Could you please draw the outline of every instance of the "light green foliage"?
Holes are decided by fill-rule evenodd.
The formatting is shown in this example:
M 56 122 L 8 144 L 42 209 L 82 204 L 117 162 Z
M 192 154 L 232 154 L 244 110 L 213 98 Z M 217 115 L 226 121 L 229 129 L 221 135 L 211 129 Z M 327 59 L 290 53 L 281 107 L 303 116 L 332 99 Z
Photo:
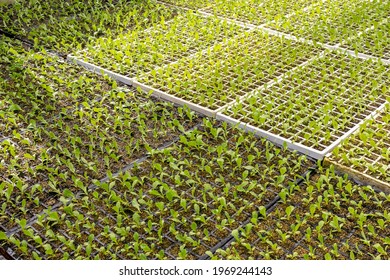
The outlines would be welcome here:
M 225 249 L 217 251 L 211 258 L 215 259 L 383 259 L 387 260 L 389 256 L 388 229 L 384 228 L 389 226 L 388 211 L 390 204 L 390 196 L 383 193 L 377 193 L 370 187 L 364 187 L 356 185 L 345 176 L 341 177 L 334 173 L 333 168 L 319 170 L 319 174 L 313 175 L 301 185 L 293 187 L 294 191 L 285 202 L 280 204 L 265 218 L 252 228 L 250 233 L 240 234 L 244 229 L 235 233 L 237 237 L 230 246 Z M 386 217 L 386 222 L 382 217 Z
M 330 159 L 343 165 L 354 169 L 364 174 L 367 174 L 384 182 L 390 182 L 390 151 L 389 147 L 390 115 L 389 105 L 387 105 L 384 111 L 375 118 L 371 118 L 364 123 L 357 132 L 347 139 L 339 146 L 334 150 Z

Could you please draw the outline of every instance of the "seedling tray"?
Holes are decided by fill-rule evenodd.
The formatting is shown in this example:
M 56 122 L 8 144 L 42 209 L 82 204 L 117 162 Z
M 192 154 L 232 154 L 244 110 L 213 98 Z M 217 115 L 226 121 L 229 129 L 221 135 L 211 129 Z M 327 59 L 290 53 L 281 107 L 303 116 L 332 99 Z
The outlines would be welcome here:
M 284 74 L 303 64 L 312 57 L 321 52 L 321 49 L 313 46 L 306 46 L 300 43 L 269 35 L 260 31 L 251 31 L 222 45 L 217 45 L 197 55 L 174 64 L 170 64 L 165 67 L 155 69 L 153 73 L 148 73 L 137 78 L 138 82 L 147 86 L 202 106 L 209 109 L 212 114 L 229 104 L 274 80 L 279 78 Z
M 286 142 L 290 147 L 317 159 L 321 159 L 334 148 L 344 139 L 358 129 L 363 122 L 384 109 L 389 94 L 385 87 L 389 82 L 389 67 L 378 62 L 363 61 L 346 55 L 330 52 L 288 75 L 281 81 L 267 88 L 254 93 L 217 114 L 217 118 L 232 123 L 238 124 L 242 127 L 279 144 Z
M 150 72 L 157 67 L 172 63 L 201 51 L 217 43 L 221 43 L 246 31 L 246 29 L 215 18 L 210 18 L 201 16 L 193 12 L 186 12 L 169 21 L 160 23 L 155 25 L 151 28 L 141 31 L 134 31 L 120 35 L 117 39 L 104 38 L 89 46 L 82 51 L 78 52 L 70 57 L 108 70 L 130 78 L 133 78 L 146 72 Z M 209 30 L 215 30 L 211 34 Z
M 227 0 L 216 0 L 212 6 L 199 10 L 202 12 L 238 21 L 255 25 L 261 25 L 274 20 L 278 18 L 287 16 L 310 6 L 319 1 L 309 0 L 305 0 L 291 1 L 287 0 L 279 1 L 269 1 L 247 0 L 241 1 Z
M 31 258 L 42 257 L 55 259 L 64 257 L 77 258 L 136 258 L 176 258 L 200 258 L 203 254 L 229 235 L 231 231 L 250 218 L 259 205 L 267 205 L 281 190 L 303 174 L 309 165 L 313 164 L 302 156 L 274 146 L 268 142 L 249 137 L 242 132 L 216 126 L 205 120 L 205 127 L 200 130 L 196 129 L 180 138 L 180 143 L 152 155 L 151 158 L 107 181 L 100 183 L 81 199 L 68 196 L 69 201 L 56 210 L 49 210 L 32 225 L 13 233 L 9 238 L 6 246 L 15 258 Z M 18 240 L 28 239 L 27 253 L 23 253 L 23 249 L 17 249 Z M 70 240 L 74 240 L 75 245 L 80 244 L 80 248 L 75 250 L 62 246 Z M 264 172 L 263 182 L 254 181 L 253 172 Z M 39 235 L 45 246 L 38 246 L 31 235 L 31 229 L 35 237 Z M 119 232 L 114 230 L 113 225 L 122 226 L 126 234 L 122 239 Z M 62 242 L 62 237 L 56 238 L 47 233 L 50 228 L 57 235 L 65 236 L 66 241 Z M 80 234 L 74 235 L 71 226 L 79 224 Z M 256 170 L 246 169 L 248 159 L 253 163 Z M 231 176 L 225 174 L 227 170 L 233 170 Z M 118 243 L 109 242 L 114 236 Z M 100 249 L 103 243 L 108 250 Z M 245 189 L 249 187 L 248 182 L 252 187 L 251 191 Z M 51 248 L 52 252 L 41 248 Z
M 312 56 L 320 52 L 319 48 L 312 46 L 305 46 L 301 43 L 270 36 L 260 31 L 244 33 L 221 44 L 216 44 L 215 46 L 181 60 L 155 69 L 138 77 L 132 78 L 91 63 L 82 60 L 72 56 L 69 59 L 98 73 L 104 73 L 125 83 L 140 87 L 146 92 L 152 91 L 157 96 L 181 104 L 187 104 L 190 108 L 209 116 L 215 116 L 217 109 L 234 101 L 238 97 L 242 96 L 265 84 L 298 66 L 303 64 Z M 222 61 L 215 64 L 213 72 L 220 72 L 221 79 L 211 79 L 208 70 L 209 61 Z M 222 91 L 223 96 L 219 97 L 214 93 L 216 83 L 220 83 L 228 92 Z M 243 55 L 247 61 L 241 61 L 242 66 L 245 70 L 246 75 L 234 72 L 240 62 L 239 58 Z M 185 94 L 179 89 L 182 80 L 188 80 L 183 86 L 192 84 L 192 88 L 186 88 Z M 270 55 L 271 59 L 257 50 L 260 48 Z M 264 73 L 259 73 L 270 64 L 274 64 Z M 257 62 L 254 67 L 250 64 L 257 59 L 261 59 L 261 63 Z M 241 50 L 244 44 L 246 49 Z M 204 88 L 209 89 L 206 93 Z
M 387 212 L 390 208 L 390 195 L 375 192 L 372 188 L 359 186 L 344 177 L 336 175 L 332 166 L 330 169 L 324 169 L 308 178 L 303 185 L 293 187 L 293 191 L 284 202 L 278 204 L 271 213 L 269 213 L 257 223 L 253 221 L 251 225 L 243 228 L 235 234 L 235 240 L 229 245 L 213 254 L 211 259 L 335 259 L 388 259 L 389 250 L 388 239 L 388 217 Z
M 342 45 L 344 48 L 361 53 L 367 55 L 371 57 L 377 57 L 387 61 L 390 65 L 390 39 L 388 35 L 390 32 L 390 21 L 388 20 L 380 25 L 366 33 L 361 36 Z
M 340 171 L 348 174 L 357 180 L 365 184 L 369 184 L 382 190 L 388 193 L 390 192 L 390 161 L 389 156 L 390 146 L 389 137 L 390 133 L 389 116 L 389 103 L 383 112 L 374 118 L 368 120 L 352 135 L 343 141 L 341 145 L 335 149 L 333 153 L 328 155 L 326 159 L 327 164 L 333 164 Z
M 285 203 L 287 197 L 293 189 L 305 182 L 305 178 L 309 178 L 312 174 L 316 174 L 316 171 L 319 165 L 314 165 L 310 168 L 308 168 L 306 172 L 300 176 L 285 189 L 280 192 L 276 197 L 265 206 L 261 206 L 257 212 L 257 214 L 254 214 L 238 228 L 232 231 L 228 237 L 221 241 L 204 255 L 203 255 L 201 259 L 204 260 L 210 259 L 215 253 L 225 249 L 229 247 L 234 240 L 238 240 L 243 233 L 248 231 L 254 224 L 256 224 L 263 219 L 273 211 L 281 203 Z
M 357 1 L 353 0 L 345 1 L 339 1 L 327 0 L 318 2 L 316 5 L 312 5 L 308 10 L 301 10 L 288 17 L 283 17 L 266 25 L 267 27 L 293 35 L 300 37 L 327 44 L 336 45 L 343 42 L 349 38 L 363 32 L 374 25 L 382 22 L 388 18 L 389 5 L 387 1 Z
M 344 95 L 338 96 L 331 107 L 336 104 L 347 103 L 351 104 L 340 105 L 343 109 L 335 114 L 344 119 L 342 124 L 343 128 L 339 130 L 338 119 L 333 119 L 332 123 L 325 132 L 320 128 L 314 129 L 323 135 L 312 138 L 312 133 L 310 129 L 302 132 L 302 128 L 308 129 L 308 122 L 313 123 L 312 119 L 305 124 L 296 126 L 300 134 L 295 131 L 284 136 L 277 124 L 285 122 L 278 111 L 274 112 L 276 119 L 281 119 L 265 129 L 242 118 L 236 116 L 237 107 L 244 111 L 248 101 L 256 103 L 253 99 L 257 96 L 265 95 L 260 104 L 285 104 L 288 96 L 301 87 L 302 80 L 291 81 L 292 76 L 306 75 L 300 69 L 309 69 L 313 67 L 317 77 L 312 76 L 309 80 L 304 83 L 304 87 L 312 88 L 316 91 L 322 90 L 323 85 L 317 88 L 311 84 L 316 84 L 318 77 L 334 79 L 339 75 L 334 68 L 349 63 L 354 67 L 361 61 L 351 57 L 347 54 L 333 52 L 324 57 L 326 53 L 313 45 L 305 45 L 297 40 L 290 40 L 265 34 L 257 30 L 253 30 L 226 43 L 226 47 L 222 48 L 218 45 L 191 57 L 156 69 L 136 79 L 132 79 L 81 61 L 77 62 L 83 64 L 97 72 L 102 71 L 122 81 L 152 92 L 159 97 L 181 104 L 187 104 L 190 108 L 209 116 L 215 116 L 219 119 L 238 124 L 243 128 L 253 131 L 281 145 L 286 141 L 291 149 L 295 149 L 317 159 L 321 159 L 335 147 L 345 138 L 355 131 L 363 121 L 381 110 L 386 100 L 386 90 L 383 95 L 376 93 L 377 98 L 364 105 L 371 97 L 371 93 L 379 91 L 378 87 L 386 85 L 386 74 L 380 73 L 384 63 L 379 61 L 377 67 L 375 63 L 368 61 L 362 62 L 364 66 L 363 72 L 358 74 L 362 76 L 376 70 L 384 80 L 379 82 L 379 86 L 371 87 L 367 85 L 360 85 L 352 80 L 344 81 L 346 86 L 349 83 L 355 83 L 356 91 L 359 92 L 358 87 L 363 86 L 365 92 L 356 100 L 349 101 L 349 88 Z M 264 43 L 265 38 L 274 49 L 282 48 L 283 44 L 287 45 L 286 54 L 272 61 L 276 73 L 259 81 L 252 69 L 248 68 L 249 74 L 236 83 L 231 83 L 231 74 L 237 80 L 237 74 L 229 73 L 229 67 L 236 67 L 239 62 L 234 60 L 235 51 L 242 57 L 240 50 L 234 49 L 235 42 L 239 42 L 240 48 L 246 43 L 253 48 L 253 54 L 250 49 L 245 51 L 253 60 L 259 47 L 254 37 L 261 41 L 264 46 L 265 51 L 270 49 L 269 45 Z M 327 107 L 330 99 L 336 98 L 337 92 L 329 85 L 325 85 L 331 93 L 321 97 L 319 105 Z M 289 48 L 294 51 L 301 46 L 305 46 L 305 50 L 297 55 L 296 60 L 288 60 L 291 66 L 282 59 L 288 56 Z M 206 79 L 211 70 L 219 74 L 219 68 L 224 72 L 220 79 Z M 344 106 L 349 106 L 353 113 L 350 119 L 346 120 Z M 324 115 L 313 111 L 310 117 L 321 119 Z M 211 61 L 218 61 L 209 72 L 206 65 Z M 222 85 L 220 99 L 214 90 L 219 86 L 215 83 Z M 326 57 L 331 57 L 333 65 L 326 66 Z M 290 89 L 284 88 L 291 82 L 295 85 Z M 322 73 L 323 67 L 328 67 L 329 73 Z M 210 94 L 204 91 L 208 88 L 213 89 Z M 342 79 L 347 79 L 349 75 L 347 71 Z M 279 58 L 282 69 L 277 68 Z M 318 101 L 309 106 L 318 106 Z M 318 59 L 323 65 L 316 65 Z M 307 98 L 298 102 L 305 103 Z M 379 79 L 373 74 L 373 79 Z M 284 91 L 288 94 L 280 95 Z M 335 60 L 343 61 L 341 64 Z M 338 83 L 343 82 L 337 78 Z M 184 85 L 182 80 L 187 80 Z M 241 68 L 246 69 L 245 64 Z

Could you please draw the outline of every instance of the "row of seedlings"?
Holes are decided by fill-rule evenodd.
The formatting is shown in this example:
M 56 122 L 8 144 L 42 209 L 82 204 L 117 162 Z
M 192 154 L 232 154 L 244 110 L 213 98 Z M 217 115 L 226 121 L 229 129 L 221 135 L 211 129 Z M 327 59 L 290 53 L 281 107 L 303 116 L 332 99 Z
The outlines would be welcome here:
M 279 20 L 279 18 L 292 14 L 318 2 L 318 0 L 299 0 L 295 1 L 285 0 L 280 1 L 266 0 L 267 1 L 259 0 L 246 0 L 242 1 L 228 0 L 215 0 L 215 3 L 210 7 L 200 10 L 209 14 L 214 14 L 226 18 L 256 25 L 261 25 L 270 22 Z
M 222 119 L 228 119 L 233 122 L 238 122 L 262 133 L 273 135 L 277 135 L 286 141 L 300 145 L 306 147 L 307 152 L 316 158 L 321 158 L 331 151 L 346 134 L 350 133 L 369 116 L 374 112 L 382 107 L 390 96 L 388 86 L 390 82 L 390 67 L 378 61 L 364 60 L 336 52 L 327 51 L 324 55 L 312 61 L 306 65 L 285 76 L 283 80 L 256 92 L 227 108 L 218 116 Z
M 202 126 L 180 136 L 179 142 L 163 150 L 153 150 L 147 160 L 113 176 L 104 181 L 94 180 L 94 186 L 80 196 L 67 189 L 62 192 L 60 200 L 63 204 L 57 209 L 47 209 L 32 225 L 21 220 L 17 230 L 11 234 L 0 233 L 2 245 L 12 257 L 20 259 L 35 258 L 58 259 L 200 259 L 208 251 L 215 251 L 216 246 L 249 219 L 258 217 L 258 208 L 266 206 L 281 192 L 291 185 L 307 171 L 314 163 L 302 155 L 289 151 L 284 147 L 278 147 L 263 139 L 259 139 L 240 130 L 232 128 L 225 123 L 219 123 L 205 118 Z
M 327 159 L 328 163 L 336 165 L 338 169 L 349 174 L 357 180 L 376 186 L 384 191 L 390 192 L 390 141 L 389 137 L 390 133 L 390 106 L 388 102 L 383 112 L 375 117 L 368 120 L 360 126 L 359 130 L 350 137 L 344 140 L 342 144 L 334 149 L 333 153 Z
M 292 186 L 287 194 L 281 198 L 275 209 L 270 213 L 263 211 L 259 220 L 253 219 L 242 229 L 233 233 L 234 239 L 231 244 L 220 249 L 214 254 L 210 254 L 212 259 L 306 259 L 346 259 L 350 260 L 363 259 L 387 260 L 390 256 L 390 195 L 376 191 L 369 186 L 358 185 L 345 176 L 337 175 L 333 166 L 319 170 L 318 174 L 307 177 L 303 184 Z
M 1 153 L 0 212 L 0 222 L 3 229 L 9 233 L 21 220 L 29 220 L 44 209 L 55 205 L 65 188 L 74 192 L 81 191 L 85 192 L 94 180 L 99 180 L 124 168 L 133 162 L 145 156 L 149 150 L 159 148 L 172 142 L 184 131 L 193 127 L 199 122 L 199 117 L 186 108 L 176 108 L 173 104 L 151 99 L 132 88 L 119 88 L 115 82 L 107 78 L 95 75 L 79 67 L 70 65 L 54 57 L 36 53 L 21 55 L 21 66 L 17 71 L 12 67 L 9 79 L 0 81 L 0 88 L 2 127 L 0 149 Z
M 147 86 L 168 94 L 202 106 L 214 112 L 229 104 L 279 78 L 284 74 L 307 62 L 307 61 L 321 52 L 321 48 L 273 36 L 258 30 L 254 30 L 244 33 L 240 36 L 223 44 L 218 44 L 203 52 L 174 64 L 156 69 L 139 77 L 138 81 Z
M 320 1 L 306 10 L 301 10 L 290 16 L 281 17 L 277 20 L 266 24 L 267 27 L 302 38 L 313 40 L 317 42 L 333 45 L 337 45 L 342 43 L 348 39 L 357 37 L 379 23 L 381 23 L 389 17 L 390 3 L 387 1 L 374 0 L 372 1 L 358 0 L 336 1 L 330 0 Z
M 32 43 L 37 47 L 42 47 L 64 53 L 68 53 L 78 49 L 82 49 L 87 43 L 92 44 L 98 38 L 105 36 L 115 36 L 129 30 L 136 29 L 143 29 L 158 23 L 163 19 L 167 20 L 172 18 L 177 15 L 177 11 L 155 3 L 155 1 L 117 0 L 105 0 L 93 1 L 89 0 L 77 1 L 45 1 L 27 0 L 25 1 L 19 1 L 12 5 L 4 7 L 0 7 L 0 29 L 21 39 L 26 40 Z
M 189 11 L 169 21 L 163 20 L 153 27 L 145 30 L 137 30 L 122 34 L 114 38 L 103 38 L 99 40 L 93 45 L 89 45 L 83 50 L 72 56 L 80 60 L 100 67 L 124 76 L 130 79 L 146 72 L 150 72 L 157 67 L 172 63 L 198 52 L 217 43 L 223 42 L 245 31 L 245 29 L 238 26 L 229 24 L 225 21 L 214 18 L 208 18 L 202 17 L 191 11 Z

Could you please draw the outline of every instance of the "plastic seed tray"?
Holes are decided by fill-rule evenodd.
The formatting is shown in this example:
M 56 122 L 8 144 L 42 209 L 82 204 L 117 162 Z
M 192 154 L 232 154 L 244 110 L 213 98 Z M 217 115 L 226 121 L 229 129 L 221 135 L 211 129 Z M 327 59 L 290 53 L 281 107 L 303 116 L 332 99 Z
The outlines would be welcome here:
M 342 47 L 365 54 L 371 56 L 380 58 L 383 60 L 387 60 L 390 64 L 390 39 L 388 35 L 390 32 L 390 21 L 379 25 L 361 36 L 342 45 Z
M 156 259 L 199 258 L 229 236 L 230 232 L 254 216 L 259 206 L 266 205 L 275 198 L 278 193 L 303 175 L 313 163 L 302 156 L 274 146 L 269 142 L 245 135 L 239 131 L 216 126 L 205 120 L 205 127 L 183 135 L 178 143 L 153 155 L 147 160 L 122 173 L 102 183 L 95 182 L 95 187 L 89 190 L 88 195 L 74 196 L 69 192 L 64 193 L 67 197 L 60 199 L 63 205 L 56 210 L 48 210 L 28 227 L 21 226 L 20 230 L 11 233 L 7 242 L 3 245 L 14 258 L 95 258 L 108 259 L 112 258 L 135 259 L 145 258 Z M 37 234 L 43 242 L 42 247 L 37 242 Z M 25 244 L 18 244 L 22 240 L 28 240 Z M 50 247 L 52 251 L 44 250 Z
M 388 88 L 390 68 L 380 63 L 362 60 L 332 52 L 330 52 L 288 75 L 280 82 L 257 92 L 228 108 L 216 117 L 221 119 L 236 123 L 263 136 L 271 138 L 275 141 L 288 142 L 292 148 L 318 159 L 322 158 L 350 134 L 357 129 L 362 122 L 377 111 L 382 110 L 390 93 Z
M 385 191 L 390 192 L 390 143 L 389 139 L 390 131 L 390 107 L 388 103 L 385 110 L 375 118 L 368 120 L 360 127 L 358 131 L 343 141 L 341 145 L 336 148 L 327 160 L 331 164 L 335 164 L 340 170 L 349 174 L 357 180 L 361 182 L 375 186 Z
M 269 35 L 260 31 L 251 31 L 222 45 L 217 45 L 188 59 L 154 70 L 147 74 L 140 76 L 137 80 L 145 89 L 149 89 L 168 98 L 170 96 L 179 98 L 185 102 L 198 105 L 204 108 L 193 108 L 209 115 L 215 115 L 216 111 L 231 103 L 280 77 L 287 72 L 305 63 L 310 59 L 321 52 L 321 49 L 313 46 L 307 46 L 301 43 Z
M 229 246 L 219 250 L 214 254 L 213 259 L 351 259 L 380 259 L 387 260 L 390 254 L 389 223 L 390 196 L 383 193 L 376 193 L 372 188 L 359 186 L 345 177 L 341 177 L 328 170 L 313 176 L 300 186 L 296 186 L 292 195 L 288 196 L 284 202 L 278 203 L 275 209 L 257 222 L 253 221 L 235 234 L 236 238 Z
M 304 0 L 292 1 L 286 0 L 280 1 L 266 0 L 268 1 L 252 0 L 237 1 L 231 0 L 216 0 L 212 6 L 200 10 L 204 12 L 239 21 L 256 25 L 260 25 L 271 21 L 276 20 L 280 17 L 288 15 L 300 10 L 319 1 Z
M 155 26 L 144 31 L 136 31 L 121 35 L 114 40 L 110 38 L 99 40 L 96 45 L 90 46 L 86 49 L 71 56 L 70 59 L 76 59 L 77 63 L 88 66 L 88 62 L 91 68 L 98 66 L 95 70 L 99 73 L 99 69 L 108 70 L 129 78 L 133 78 L 145 72 L 149 72 L 157 67 L 172 63 L 205 49 L 217 43 L 220 43 L 245 31 L 242 27 L 229 24 L 224 21 L 218 19 L 201 17 L 192 12 L 188 12 L 184 15 L 180 15 L 171 21 L 163 22 Z M 212 34 L 209 30 L 213 30 Z
M 340 2 L 328 0 L 320 2 L 316 5 L 311 6 L 308 10 L 302 10 L 291 16 L 282 18 L 266 25 L 267 27 L 290 34 L 295 36 L 313 40 L 318 42 L 336 45 L 344 42 L 351 37 L 353 38 L 364 32 L 375 25 L 381 23 L 389 17 L 389 1 L 357 1 L 353 0 Z

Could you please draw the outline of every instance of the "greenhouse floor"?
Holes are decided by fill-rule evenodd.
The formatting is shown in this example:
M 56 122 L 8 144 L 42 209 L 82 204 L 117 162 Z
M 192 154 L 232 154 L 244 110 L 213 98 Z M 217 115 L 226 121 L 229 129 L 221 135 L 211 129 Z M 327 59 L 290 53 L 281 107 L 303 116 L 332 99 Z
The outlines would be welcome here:
M 56 1 L 18 0 L 15 4 L 0 6 L 0 259 L 325 259 L 390 259 L 390 37 L 390 1 L 369 0 L 298 0 L 294 1 L 226 0 L 78 0 Z

